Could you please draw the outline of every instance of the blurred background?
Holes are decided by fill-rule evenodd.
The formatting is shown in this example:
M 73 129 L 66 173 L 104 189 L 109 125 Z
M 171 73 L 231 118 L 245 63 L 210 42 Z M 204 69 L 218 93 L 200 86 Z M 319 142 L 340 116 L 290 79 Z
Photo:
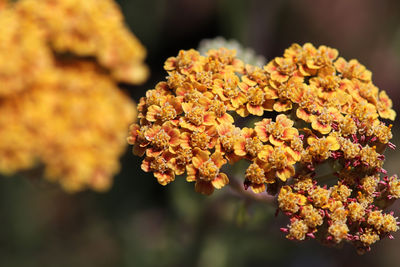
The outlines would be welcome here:
M 141 159 L 132 155 L 129 148 L 121 159 L 122 170 L 115 178 L 111 191 L 102 194 L 89 191 L 71 195 L 63 192 L 58 186 L 39 179 L 28 179 L 22 175 L 0 180 L 0 266 L 216 266 L 348 266 L 398 266 L 400 262 L 400 233 L 395 235 L 395 240 L 386 239 L 374 245 L 371 252 L 359 257 L 353 247 L 345 245 L 341 248 L 327 248 L 314 241 L 294 242 L 285 239 L 279 228 L 287 224 L 286 216 L 279 215 L 276 219 L 274 205 L 250 202 L 232 194 L 229 190 L 219 190 L 210 197 L 205 197 L 194 192 L 193 184 L 186 183 L 182 177 L 166 187 L 158 185 L 156 179 L 140 170 Z M 274 1 L 252 0 L 204 0 L 200 1 L 180 0 L 118 0 L 128 25 L 147 48 L 148 52 L 147 62 L 151 71 L 151 78 L 142 86 L 122 86 L 136 101 L 167 75 L 163 70 L 163 63 L 168 57 L 176 55 L 180 49 L 196 48 L 202 39 L 222 36 L 228 39 L 233 38 L 264 56 L 269 60 L 283 54 L 283 50 L 295 42 L 300 44 L 310 42 L 317 46 L 324 44 L 338 49 L 341 55 L 347 59 L 356 58 L 373 73 L 373 83 L 389 93 L 399 114 L 400 108 L 400 0 L 336 0 L 286 0 Z M 387 151 L 386 168 L 390 174 L 399 173 L 399 152 Z M 400 129 L 395 122 L 393 143 L 400 145 Z M 400 210 L 398 205 L 393 208 L 399 215 Z

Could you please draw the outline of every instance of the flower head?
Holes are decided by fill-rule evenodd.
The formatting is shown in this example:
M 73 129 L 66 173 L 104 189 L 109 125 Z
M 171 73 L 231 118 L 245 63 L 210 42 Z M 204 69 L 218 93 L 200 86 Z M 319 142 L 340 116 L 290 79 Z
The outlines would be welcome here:
M 136 117 L 135 105 L 118 87 L 119 82 L 134 84 L 142 83 L 147 77 L 147 68 L 144 64 L 145 49 L 124 24 L 122 15 L 117 5 L 111 0 L 89 0 L 84 3 L 76 0 L 22 0 L 18 1 L 0 1 L 0 112 L 0 172 L 8 175 L 42 165 L 43 174 L 48 180 L 60 183 L 67 192 L 74 192 L 89 188 L 99 191 L 104 191 L 110 188 L 113 176 L 119 171 L 119 158 L 125 147 L 125 133 L 130 121 Z M 137 125 L 131 127 L 132 135 L 128 141 L 136 144 L 136 152 L 142 155 L 144 151 L 143 146 L 148 145 L 145 135 L 145 127 Z
M 352 243 L 360 251 L 368 251 L 370 245 L 398 230 L 397 218 L 383 210 L 400 196 L 400 183 L 397 176 L 381 177 L 386 172 L 383 168 L 385 147 L 395 148 L 390 141 L 392 137 L 391 127 L 379 119 L 394 119 L 396 115 L 387 94 L 372 83 L 370 72 L 356 60 L 347 61 L 340 57 L 337 50 L 324 46 L 316 47 L 308 43 L 302 46 L 295 44 L 285 50 L 284 56 L 273 59 L 262 68 L 242 63 L 235 57 L 235 53 L 223 48 L 209 51 L 202 55 L 193 50 L 179 52 L 178 56 L 167 60 L 165 67 L 168 73 L 166 90 L 160 90 L 148 95 L 140 109 L 141 125 L 132 126 L 129 141 L 134 142 L 139 151 L 145 149 L 158 155 L 158 144 L 148 138 L 143 139 L 143 132 L 158 132 L 163 120 L 158 119 L 163 103 L 177 103 L 169 105 L 171 112 L 169 125 L 180 135 L 180 146 L 170 143 L 163 148 L 173 158 L 165 160 L 163 173 L 183 174 L 182 166 L 186 163 L 187 181 L 195 181 L 195 190 L 207 195 L 229 183 L 228 176 L 220 171 L 225 162 L 233 165 L 240 160 L 248 161 L 248 165 L 243 174 L 243 187 L 257 194 L 265 192 L 277 196 L 278 208 L 290 218 L 289 228 L 282 228 L 289 239 L 302 240 L 313 238 L 334 246 L 342 242 Z M 254 122 L 254 128 L 242 118 L 250 115 L 264 117 Z M 155 170 L 155 176 L 159 179 L 160 170 Z

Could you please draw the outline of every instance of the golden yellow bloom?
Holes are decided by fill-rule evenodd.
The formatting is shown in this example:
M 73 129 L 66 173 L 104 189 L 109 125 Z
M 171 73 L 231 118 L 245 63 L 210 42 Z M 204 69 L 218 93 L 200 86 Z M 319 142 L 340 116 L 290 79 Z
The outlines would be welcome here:
M 0 25 L 3 25 L 0 29 L 0 75 L 1 79 L 0 86 L 0 97 L 6 97 L 23 91 L 34 85 L 43 73 L 50 72 L 53 65 L 53 61 L 51 51 L 46 45 L 46 39 L 39 25 L 28 22 L 30 21 L 23 20 L 13 8 L 10 7 L 0 12 Z
M 264 110 L 272 111 L 273 109 L 274 100 L 272 100 L 266 99 L 264 90 L 263 89 L 259 87 L 255 87 L 251 86 L 244 82 L 238 84 L 239 88 L 241 89 L 244 94 L 246 98 L 246 109 L 245 109 L 243 114 L 239 114 L 246 117 L 248 114 L 252 114 L 258 116 L 262 116 L 264 112 Z
M 135 36 L 131 34 L 124 24 L 122 14 L 115 2 L 110 0 L 86 0 L 84 5 L 78 0 L 45 0 L 41 1 L 31 0 L 20 0 L 15 7 L 17 13 L 28 23 L 32 23 L 40 26 L 54 50 L 58 53 L 72 53 L 79 56 L 91 56 L 96 57 L 97 61 L 101 65 L 110 70 L 114 79 L 135 84 L 142 83 L 147 79 L 148 73 L 147 67 L 143 63 L 146 52 L 144 48 Z
M 383 216 L 381 211 L 373 211 L 369 213 L 367 219 L 367 223 L 373 226 L 374 226 L 375 229 L 379 230 L 381 228 L 383 221 Z
M 367 229 L 360 237 L 360 241 L 364 243 L 365 245 L 369 246 L 379 240 L 380 240 L 379 236 L 375 231 L 371 229 Z
M 400 198 L 400 181 L 397 176 L 391 176 L 389 180 L 389 192 L 392 197 L 396 198 Z
M 380 154 L 376 152 L 376 148 L 375 146 L 371 147 L 367 145 L 361 150 L 360 154 L 361 160 L 362 161 L 368 166 L 374 168 L 381 168 L 383 164 L 382 160 L 380 158 Z
M 185 116 L 184 117 L 180 119 L 180 126 L 183 128 L 193 131 L 197 130 L 200 131 L 204 131 L 206 127 L 207 126 L 211 126 L 215 124 L 215 122 L 216 118 L 214 114 L 210 112 L 207 112 L 203 106 L 195 104 L 196 103 L 182 103 L 182 108 L 185 114 Z
M 265 183 L 268 183 L 271 178 L 269 179 L 267 178 L 268 174 L 267 173 L 257 161 L 253 163 L 247 168 L 247 169 L 245 173 L 246 180 L 248 181 L 251 188 L 255 193 L 260 193 L 265 191 Z M 275 177 L 272 177 L 272 182 L 273 180 L 274 182 L 273 178 Z
M 382 223 L 381 226 L 381 230 L 385 232 L 396 232 L 399 228 L 399 226 L 397 224 L 396 218 L 392 215 L 390 214 L 385 214 L 383 217 Z
M 147 106 L 147 110 L 146 119 L 151 122 L 156 122 L 160 123 L 169 122 L 176 124 L 178 122 L 174 119 L 183 111 L 181 105 L 180 100 L 175 97 L 169 95 L 167 96 L 160 96 L 156 91 L 152 91 L 154 92 L 154 97 L 153 95 L 149 96 L 157 98 L 157 103 L 153 103 L 156 101 L 149 100 Z
M 269 138 L 270 143 L 276 146 L 282 145 L 286 141 L 292 140 L 296 137 L 294 136 L 298 136 L 298 130 L 295 128 L 293 128 L 294 122 L 291 120 L 286 116 L 282 114 L 281 114 L 276 117 L 276 122 L 272 124 L 271 134 Z
M 330 194 L 329 190 L 322 188 L 318 186 L 314 189 L 311 190 L 310 195 L 311 198 L 313 202 L 313 205 L 317 207 L 324 207 L 328 202 Z
M 147 69 L 143 64 L 145 53 L 144 49 L 135 37 L 124 26 L 121 13 L 113 1 L 108 0 L 79 2 L 71 0 L 34 1 L 30 0 L 21 0 L 14 3 L 0 4 L 0 89 L 0 144 L 0 172 L 8 175 L 38 166 L 43 166 L 44 176 L 49 180 L 59 182 L 65 190 L 72 192 L 88 188 L 100 191 L 106 190 L 111 186 L 113 175 L 119 171 L 119 158 L 125 147 L 124 133 L 129 123 L 136 115 L 134 104 L 117 86 L 118 81 L 122 81 L 135 84 L 144 81 L 147 75 Z M 129 141 L 133 142 L 142 139 L 139 132 Z M 141 127 L 135 126 L 130 129 L 136 132 Z
M 287 238 L 291 239 L 300 240 L 304 240 L 306 235 L 309 230 L 309 229 L 307 225 L 303 220 L 299 220 L 297 219 L 292 222 L 289 228 L 290 228 L 289 233 L 287 236 Z
M 338 243 L 342 241 L 342 240 L 346 238 L 349 230 L 347 225 L 345 223 L 335 222 L 328 228 L 328 232 L 333 236 L 335 242 Z
M 360 155 L 360 152 L 361 150 L 358 144 L 353 143 L 351 140 L 342 137 L 340 138 L 339 139 L 340 149 L 343 153 L 344 158 L 348 159 L 352 159 L 355 158 Z
M 356 202 L 353 202 L 348 205 L 349 215 L 349 217 L 351 220 L 355 222 L 360 220 L 360 219 L 364 217 L 365 213 L 365 209 L 364 208 L 361 204 Z
M 313 136 L 311 136 L 307 139 L 307 143 L 309 144 L 306 151 L 304 152 L 311 156 L 316 160 L 319 161 L 323 161 L 327 159 L 331 156 L 331 151 L 335 151 L 339 149 L 341 147 L 340 146 L 336 137 L 332 135 L 329 135 L 329 136 L 321 138 L 317 138 Z
M 349 115 L 346 115 L 344 118 L 343 116 L 339 122 L 339 125 L 338 125 L 340 133 L 342 134 L 342 136 L 346 137 L 357 133 L 357 127 L 356 123 L 353 118 Z
M 376 190 L 378 185 L 379 177 L 375 176 L 367 176 L 363 178 L 362 178 L 360 182 L 363 191 L 369 195 L 372 195 Z
M 157 127 L 152 128 L 145 132 L 145 139 L 150 142 L 150 145 L 152 145 L 152 148 L 146 151 L 146 155 L 150 157 L 154 157 L 168 150 L 173 153 L 175 147 L 177 147 L 180 143 L 180 134 L 179 130 L 175 129 L 172 123 L 166 121 L 162 126 L 156 125 Z
M 307 201 L 305 196 L 300 194 L 294 193 L 293 193 L 291 188 L 287 186 L 283 186 L 285 187 L 282 187 L 278 196 L 279 207 L 284 211 L 294 213 L 300 210 L 300 207 L 305 205 Z
M 323 221 L 323 219 L 320 211 L 309 204 L 310 205 L 303 206 L 300 212 L 300 215 L 309 228 L 315 228 L 318 226 L 322 225 Z
M 330 197 L 331 197 L 338 201 L 344 202 L 346 201 L 348 197 L 350 197 L 352 191 L 350 188 L 343 184 L 337 184 L 339 185 L 334 185 L 331 189 Z
M 228 110 L 235 110 L 242 106 L 246 101 L 246 97 L 244 93 L 238 86 L 239 82 L 239 78 L 233 73 L 228 72 L 223 75 L 222 79 L 215 79 L 212 91 L 214 94 L 218 95 L 220 99 L 224 102 Z
M 74 191 L 89 187 L 98 190 L 107 190 L 111 184 L 111 177 L 119 168 L 118 158 L 124 147 L 124 133 L 128 121 L 135 115 L 132 102 L 118 90 L 112 80 L 97 71 L 93 65 L 73 65 L 54 71 L 52 81 L 42 82 L 23 93 L 11 98 L 7 98 L 6 104 L 0 106 L 3 114 L 15 114 L 10 117 L 2 115 L 1 122 L 6 124 L 1 131 L 1 143 L 8 146 L 1 150 L 1 158 L 7 161 L 15 161 L 11 158 L 7 159 L 10 152 L 17 162 L 10 165 L 12 169 L 7 171 L 8 165 L 2 166 L 2 172 L 8 173 L 31 167 L 39 160 L 45 164 L 45 176 L 54 181 L 59 181 L 66 190 Z M 11 152 L 19 147 L 16 144 L 22 141 L 28 146 L 17 152 Z M 22 137 L 21 141 L 16 140 L 15 144 L 6 142 L 12 135 L 14 139 Z M 12 131 L 18 121 L 17 131 L 22 131 L 20 136 Z M 26 156 L 18 156 L 20 152 L 26 152 Z M 39 140 L 34 142 L 27 142 L 27 140 Z M 88 97 L 91 101 L 87 101 Z
M 329 109 L 324 108 L 321 112 L 316 118 L 317 119 L 313 120 L 311 125 L 313 129 L 318 131 L 322 134 L 326 134 L 330 133 L 332 128 L 331 126 L 332 122 L 341 120 L 342 116 L 338 110 L 334 108 L 327 108 Z

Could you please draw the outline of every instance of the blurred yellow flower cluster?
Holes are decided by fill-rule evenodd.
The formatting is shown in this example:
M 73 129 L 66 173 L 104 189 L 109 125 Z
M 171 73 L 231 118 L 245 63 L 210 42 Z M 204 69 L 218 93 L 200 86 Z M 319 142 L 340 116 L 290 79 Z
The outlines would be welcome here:
M 308 43 L 302 46 L 295 44 L 286 50 L 283 57 L 277 57 L 262 68 L 246 64 L 235 57 L 235 52 L 224 48 L 209 51 L 205 57 L 194 50 L 180 51 L 177 57 L 168 58 L 163 68 L 169 73 L 166 81 L 160 82 L 141 99 L 138 107 L 140 123 L 131 125 L 128 142 L 134 145 L 133 152 L 138 155 L 146 155 L 141 168 L 147 172 L 153 172 L 159 183 L 165 185 L 174 180 L 176 175 L 187 174 L 187 181 L 195 183 L 195 190 L 206 195 L 228 184 L 230 178 L 220 170 L 227 163 L 233 164 L 239 160 L 245 159 L 250 163 L 244 174 L 243 186 L 246 190 L 249 186 L 255 193 L 267 192 L 277 197 L 280 210 L 289 216 L 291 222 L 288 228 L 282 228 L 289 239 L 303 240 L 307 238 L 318 238 L 324 243 L 335 245 L 345 240 L 351 242 L 361 251 L 368 250 L 372 243 L 398 230 L 396 218 L 390 213 L 383 212 L 399 195 L 400 182 L 397 176 L 382 177 L 385 147 L 395 148 L 389 141 L 392 137 L 391 125 L 386 125 L 381 119 L 394 120 L 396 114 L 385 91 L 381 91 L 371 82 L 371 72 L 355 60 L 348 61 L 338 56 L 338 50 L 323 46 L 316 48 Z M 266 114 L 268 118 L 262 118 L 251 128 L 239 128 L 235 123 L 250 115 L 260 117 Z
M 144 65 L 145 49 L 124 25 L 121 13 L 117 5 L 112 0 L 89 0 L 85 1 L 71 0 L 21 0 L 15 3 L 0 0 L 0 72 L 0 173 L 7 175 L 20 171 L 43 165 L 45 177 L 50 180 L 59 182 L 65 190 L 74 192 L 88 187 L 100 191 L 106 190 L 111 186 L 113 176 L 119 169 L 119 157 L 125 147 L 125 133 L 130 121 L 136 117 L 135 105 L 118 87 L 118 82 L 137 84 L 143 82 L 147 77 L 148 68 Z

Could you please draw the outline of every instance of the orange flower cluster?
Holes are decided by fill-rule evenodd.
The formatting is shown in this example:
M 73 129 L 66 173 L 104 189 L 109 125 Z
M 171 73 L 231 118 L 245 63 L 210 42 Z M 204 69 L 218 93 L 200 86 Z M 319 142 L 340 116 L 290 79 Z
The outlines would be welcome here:
M 250 187 L 256 193 L 267 191 L 272 194 L 278 193 L 279 208 L 291 218 L 290 228 L 282 228 L 290 239 L 300 240 L 317 237 L 324 242 L 335 245 L 346 239 L 362 250 L 367 250 L 372 243 L 398 230 L 396 219 L 392 214 L 386 214 L 381 211 L 400 196 L 400 181 L 396 176 L 380 178 L 380 173 L 387 173 L 383 168 L 383 153 L 386 147 L 395 148 L 389 141 L 392 137 L 391 125 L 387 126 L 381 119 L 394 120 L 396 114 L 385 91 L 381 91 L 371 82 L 371 72 L 355 60 L 348 61 L 338 57 L 338 50 L 323 46 L 316 48 L 309 43 L 302 46 L 295 44 L 285 51 L 284 56 L 275 58 L 262 68 L 245 64 L 235 57 L 235 52 L 223 48 L 208 51 L 207 56 L 202 56 L 195 50 L 183 51 L 166 61 L 164 67 L 168 74 L 167 80 L 159 83 L 140 100 L 139 107 L 140 123 L 131 125 L 128 142 L 134 145 L 134 153 L 145 157 L 141 168 L 147 172 L 153 172 L 159 183 L 165 185 L 174 180 L 175 176 L 187 173 L 187 181 L 195 183 L 195 190 L 207 195 L 229 183 L 229 178 L 220 168 L 227 163 L 232 164 L 244 158 L 251 163 L 245 172 L 244 188 Z M 252 115 L 261 117 L 267 113 L 267 118 L 260 119 L 253 128 L 239 128 L 235 123 L 236 118 Z
M 118 87 L 117 83 L 121 81 L 136 84 L 147 78 L 147 68 L 143 64 L 145 49 L 123 24 L 121 12 L 112 0 L 89 0 L 84 2 L 76 0 L 21 0 L 15 3 L 0 0 L 0 169 L 0 173 L 9 175 L 38 166 L 43 166 L 46 179 L 57 181 L 68 191 L 77 191 L 88 187 L 100 191 L 106 190 L 111 186 L 113 176 L 119 169 L 119 157 L 125 147 L 125 133 L 130 121 L 136 117 L 135 104 Z

